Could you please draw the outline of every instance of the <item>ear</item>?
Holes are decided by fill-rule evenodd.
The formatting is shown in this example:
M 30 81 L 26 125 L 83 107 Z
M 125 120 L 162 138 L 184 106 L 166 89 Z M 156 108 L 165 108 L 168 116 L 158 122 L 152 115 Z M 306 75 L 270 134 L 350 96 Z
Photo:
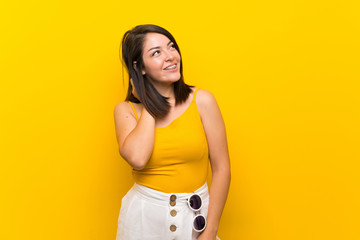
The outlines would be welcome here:
M 133 67 L 136 71 L 136 63 L 138 62 L 134 61 L 133 62 Z M 142 75 L 145 75 L 146 74 L 145 70 L 142 70 Z

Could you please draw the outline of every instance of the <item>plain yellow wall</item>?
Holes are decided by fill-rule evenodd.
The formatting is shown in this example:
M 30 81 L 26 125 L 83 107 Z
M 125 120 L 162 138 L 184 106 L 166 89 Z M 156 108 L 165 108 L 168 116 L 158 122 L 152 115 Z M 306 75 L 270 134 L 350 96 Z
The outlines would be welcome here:
M 138 24 L 151 23 L 160 25 L 172 32 L 179 44 L 183 54 L 185 81 L 211 91 L 216 96 L 226 122 L 232 166 L 232 182 L 229 197 L 220 225 L 219 236 L 226 240 L 305 240 L 333 239 L 350 240 L 360 239 L 359 174 L 360 111 L 359 64 L 360 22 L 358 1 L 265 0 L 249 1 L 108 1 L 4 1 L 0 3 L 1 33 L 0 58 L 0 132 L 1 136 L 0 169 L 0 240 L 34 239 L 71 240 L 114 240 L 121 199 L 133 183 L 130 169 L 118 154 L 113 117 L 113 107 L 125 97 L 119 53 L 120 39 L 125 31 Z

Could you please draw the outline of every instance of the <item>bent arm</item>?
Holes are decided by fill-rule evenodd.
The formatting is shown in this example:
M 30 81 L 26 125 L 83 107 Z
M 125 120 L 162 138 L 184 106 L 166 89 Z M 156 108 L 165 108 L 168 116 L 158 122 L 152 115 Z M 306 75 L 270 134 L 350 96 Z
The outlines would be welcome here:
M 119 150 L 120 154 L 134 169 L 139 170 L 143 169 L 147 163 L 151 156 L 153 149 L 154 145 L 155 129 L 155 119 L 149 114 L 145 108 L 143 108 L 138 123 L 132 113 L 129 103 L 125 102 L 121 102 L 116 105 L 114 110 L 114 114 L 116 133 L 117 139 L 119 146 Z
M 202 120 L 208 143 L 211 167 L 212 171 L 212 179 L 210 189 L 210 197 L 207 220 L 207 226 L 205 230 L 201 235 L 199 239 L 215 239 L 223 209 L 225 205 L 230 184 L 231 173 L 230 172 L 230 163 L 227 142 L 225 126 L 220 110 L 214 97 L 210 92 L 203 90 L 199 91 L 197 96 L 200 115 Z

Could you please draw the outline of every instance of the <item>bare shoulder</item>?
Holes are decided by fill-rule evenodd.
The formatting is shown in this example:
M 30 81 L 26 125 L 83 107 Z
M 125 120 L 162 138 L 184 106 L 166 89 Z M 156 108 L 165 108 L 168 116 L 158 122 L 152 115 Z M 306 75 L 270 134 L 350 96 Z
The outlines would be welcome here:
M 201 120 L 205 131 L 210 148 L 215 150 L 219 144 L 218 140 L 223 138 L 223 134 L 225 133 L 225 128 L 224 123 L 221 112 L 214 95 L 210 91 L 199 89 L 196 95 L 196 103 Z M 212 150 L 210 155 L 215 155 L 213 150 Z
M 217 107 L 217 103 L 215 97 L 210 91 L 203 89 L 198 89 L 195 100 L 199 111 L 205 111 L 210 108 Z
M 135 117 L 130 105 L 128 102 L 124 101 L 125 102 L 120 102 L 115 105 L 114 110 L 114 114 L 115 118 L 126 118 L 133 117 L 135 120 Z
M 129 110 L 129 103 L 125 101 L 124 102 L 120 102 L 115 105 L 114 109 L 114 113 L 116 114 L 120 114 Z

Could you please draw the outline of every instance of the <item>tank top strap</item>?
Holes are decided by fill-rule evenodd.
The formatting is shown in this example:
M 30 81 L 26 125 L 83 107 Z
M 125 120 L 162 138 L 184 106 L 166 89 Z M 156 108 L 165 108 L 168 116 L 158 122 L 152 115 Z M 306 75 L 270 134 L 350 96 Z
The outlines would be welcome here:
M 130 105 L 133 110 L 136 120 L 137 122 L 138 120 L 138 118 L 137 113 L 131 101 L 128 101 Z

